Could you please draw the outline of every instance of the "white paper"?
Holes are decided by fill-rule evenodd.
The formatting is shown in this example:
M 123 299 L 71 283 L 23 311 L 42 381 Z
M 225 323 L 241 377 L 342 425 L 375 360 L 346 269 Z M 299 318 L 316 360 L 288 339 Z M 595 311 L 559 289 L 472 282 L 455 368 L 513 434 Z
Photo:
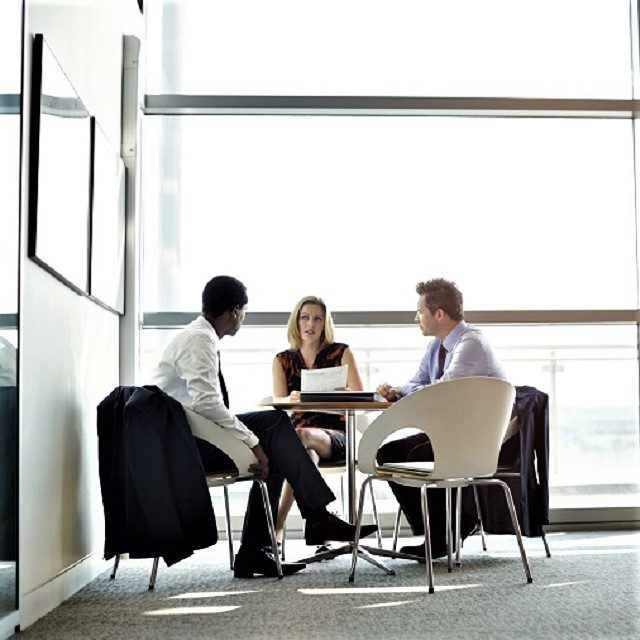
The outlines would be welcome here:
M 301 374 L 301 391 L 304 392 L 310 391 L 319 392 L 333 391 L 337 389 L 346 387 L 347 383 L 347 373 L 348 365 L 328 368 L 316 369 L 302 369 Z

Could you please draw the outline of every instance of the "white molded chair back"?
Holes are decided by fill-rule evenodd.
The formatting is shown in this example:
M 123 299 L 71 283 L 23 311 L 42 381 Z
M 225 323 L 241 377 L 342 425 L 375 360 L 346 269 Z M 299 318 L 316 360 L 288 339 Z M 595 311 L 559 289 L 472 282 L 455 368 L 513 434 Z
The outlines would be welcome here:
M 230 457 L 238 469 L 239 473 L 237 477 L 241 478 L 253 476 L 249 470 L 249 466 L 257 461 L 249 447 L 230 432 L 214 422 L 204 417 L 190 409 L 184 407 L 185 414 L 193 435 L 207 441 L 220 449 Z
M 377 468 L 376 457 L 378 449 L 387 437 L 397 431 L 407 428 L 418 428 L 429 435 L 434 453 L 434 467 L 429 479 L 453 479 L 489 476 L 495 473 L 501 444 L 509 422 L 515 394 L 514 388 L 507 382 L 496 378 L 484 377 L 465 377 L 434 384 L 403 398 L 389 408 L 371 423 L 361 439 L 358 454 L 358 467 L 364 474 L 375 474 Z M 407 484 L 415 484 L 408 479 Z

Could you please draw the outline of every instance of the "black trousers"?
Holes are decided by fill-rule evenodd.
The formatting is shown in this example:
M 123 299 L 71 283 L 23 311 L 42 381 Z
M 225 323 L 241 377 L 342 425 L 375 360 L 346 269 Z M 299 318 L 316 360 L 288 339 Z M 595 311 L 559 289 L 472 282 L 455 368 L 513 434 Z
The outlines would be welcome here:
M 329 488 L 298 438 L 287 414 L 281 410 L 241 413 L 237 417 L 257 436 L 263 449 L 269 460 L 269 473 L 266 483 L 275 523 L 283 482 L 286 478 L 291 486 L 302 517 L 306 518 L 335 500 L 335 496 Z M 242 544 L 250 548 L 259 548 L 271 544 L 260 488 L 257 483 L 253 483 L 249 496 L 242 534 Z M 205 470 L 209 473 L 236 469 L 233 463 L 225 453 L 205 440 L 196 439 Z
M 433 450 L 428 437 L 425 433 L 419 433 L 408 437 L 386 443 L 378 450 L 377 459 L 380 464 L 416 461 L 434 461 Z M 428 489 L 428 503 L 430 523 L 432 552 L 435 558 L 446 554 L 446 522 L 445 489 Z M 402 509 L 414 535 L 424 535 L 424 530 L 421 505 L 420 489 L 390 482 L 389 485 Z M 461 522 L 461 531 L 462 539 L 466 538 L 473 528 L 477 520 L 473 511 L 464 508 L 468 501 L 463 499 L 463 506 Z M 456 491 L 452 491 L 452 505 L 451 514 L 452 524 L 455 532 L 455 523 Z M 469 492 L 470 488 L 464 488 L 462 493 Z

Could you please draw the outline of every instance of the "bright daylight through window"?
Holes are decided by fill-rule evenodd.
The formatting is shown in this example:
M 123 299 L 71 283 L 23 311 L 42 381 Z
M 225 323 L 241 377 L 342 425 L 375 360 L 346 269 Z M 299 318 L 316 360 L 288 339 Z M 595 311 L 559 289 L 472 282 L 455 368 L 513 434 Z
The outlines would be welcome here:
M 482 328 L 496 348 L 512 384 L 534 386 L 551 396 L 551 508 L 631 507 L 640 505 L 638 330 L 638 279 L 635 134 L 631 112 L 620 113 L 619 102 L 633 98 L 629 0 L 492 0 L 299 3 L 154 0 L 146 10 L 148 35 L 146 93 L 168 106 L 147 114 L 143 122 L 143 322 L 139 382 L 145 382 L 163 344 L 174 334 L 177 315 L 198 313 L 202 285 L 215 274 L 228 273 L 247 283 L 250 312 L 279 312 L 279 327 L 249 321 L 237 337 L 224 341 L 225 371 L 234 411 L 248 410 L 271 391 L 271 359 L 287 346 L 283 317 L 304 294 L 321 295 L 335 312 L 359 312 L 357 325 L 337 326 L 336 337 L 354 349 L 366 389 L 385 381 L 402 385 L 414 372 L 427 343 L 411 322 L 416 282 L 438 276 L 454 279 L 464 293 L 466 310 L 494 312 Z M 436 110 L 402 111 L 401 98 L 441 98 L 486 99 L 486 110 L 471 114 L 452 102 Z M 282 96 L 279 113 L 246 103 L 266 96 Z M 548 118 L 548 101 L 572 99 L 577 106 Z M 187 109 L 190 94 L 214 106 L 195 115 Z M 350 111 L 326 108 L 326 101 L 352 95 Z M 514 115 L 504 99 L 525 100 L 527 108 Z M 402 323 L 384 323 L 384 311 L 404 312 Z M 390 98 L 383 108 L 364 108 L 368 97 Z M 389 494 L 379 487 L 382 509 L 396 510 Z M 294 102 L 299 96 L 309 96 L 304 109 Z

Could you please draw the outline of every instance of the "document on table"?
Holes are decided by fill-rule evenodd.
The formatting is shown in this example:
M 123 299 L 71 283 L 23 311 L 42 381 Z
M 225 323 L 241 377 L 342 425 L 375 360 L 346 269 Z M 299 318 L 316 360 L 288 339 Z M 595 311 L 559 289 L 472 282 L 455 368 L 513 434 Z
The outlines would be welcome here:
M 316 369 L 302 369 L 301 374 L 301 392 L 307 392 L 311 391 L 320 392 L 333 391 L 340 388 L 345 388 L 347 385 L 347 373 L 348 365 L 328 368 Z

